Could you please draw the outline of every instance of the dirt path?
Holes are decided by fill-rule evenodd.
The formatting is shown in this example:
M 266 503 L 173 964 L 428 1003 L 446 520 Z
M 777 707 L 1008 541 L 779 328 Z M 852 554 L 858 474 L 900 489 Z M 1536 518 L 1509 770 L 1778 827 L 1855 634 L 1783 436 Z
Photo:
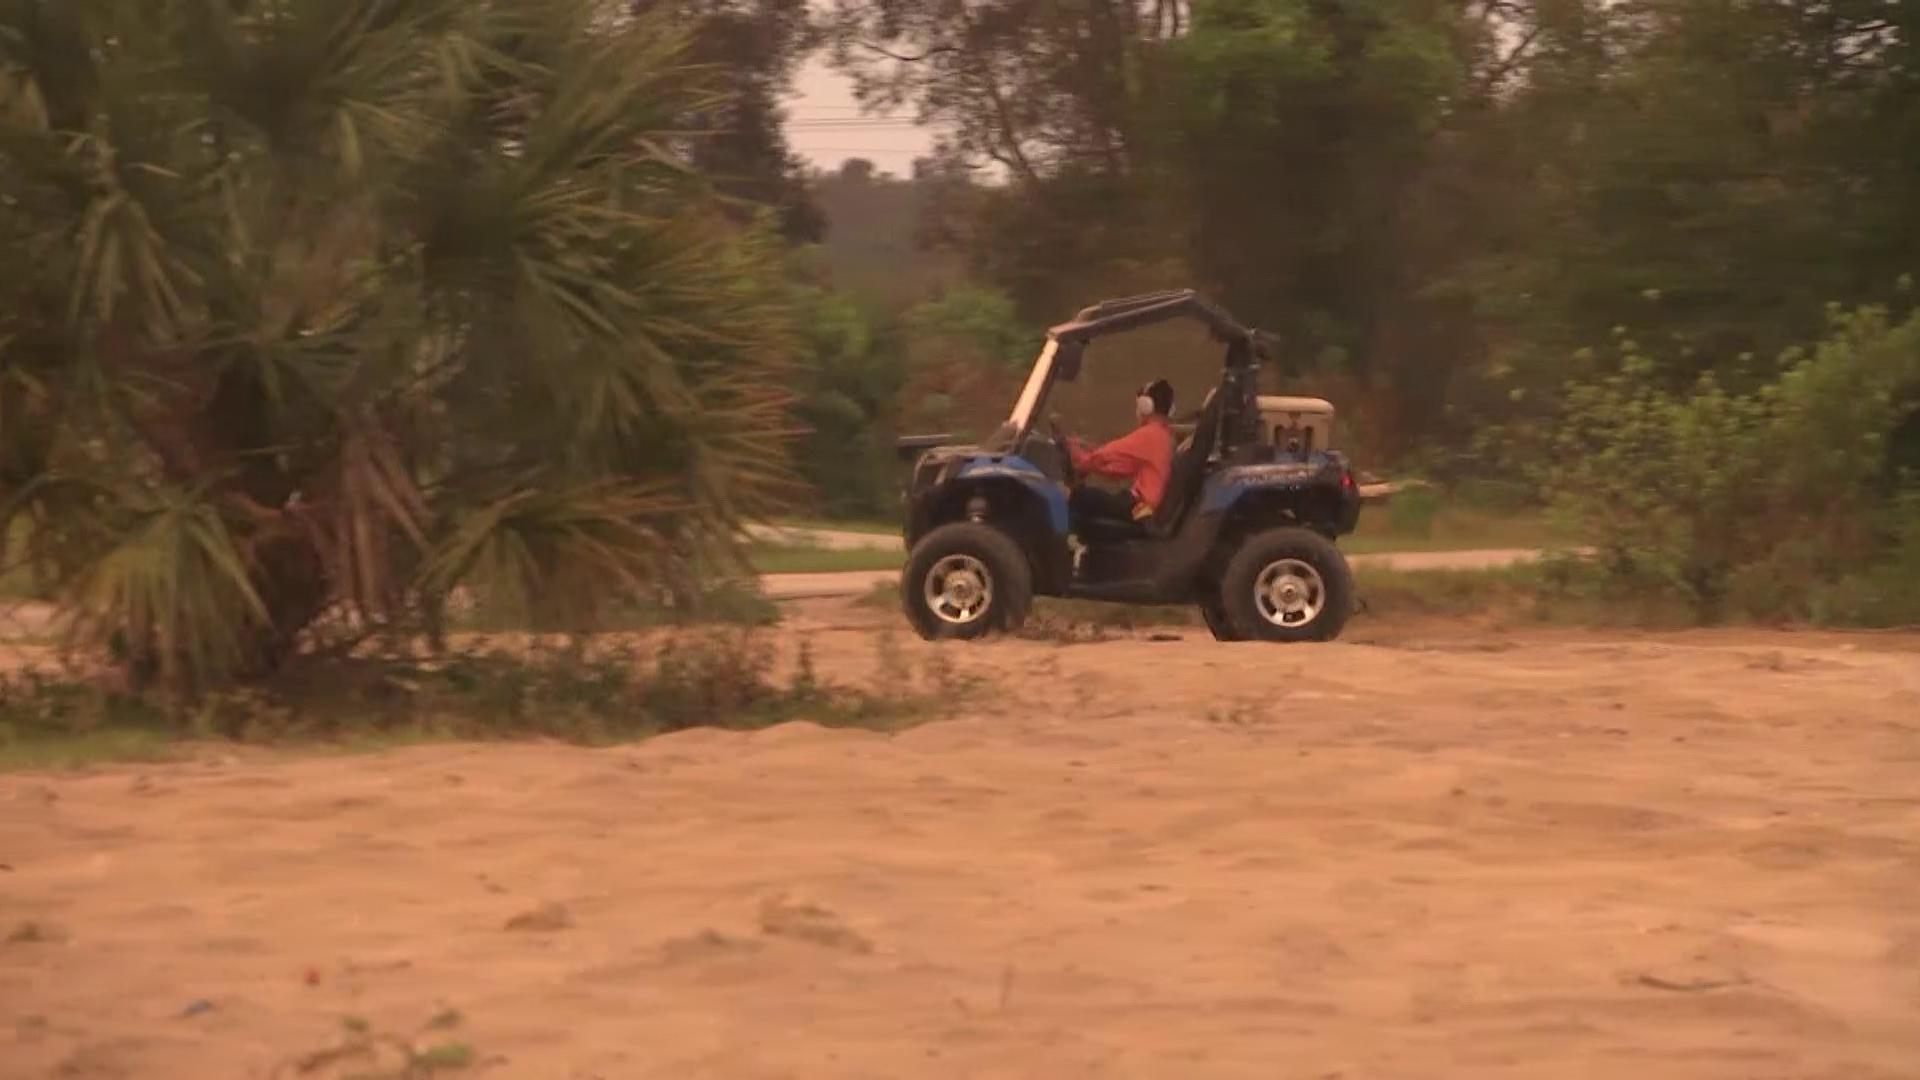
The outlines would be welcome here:
M 902 536 L 897 533 L 882 533 L 780 526 L 757 525 L 748 527 L 747 532 L 751 538 L 760 542 L 837 550 L 902 550 L 904 543 Z
M 896 532 L 879 533 L 875 532 L 801 526 L 753 525 L 746 528 L 750 537 L 761 542 L 823 548 L 833 550 L 902 550 L 904 539 Z M 1362 484 L 1360 490 L 1363 500 L 1370 502 L 1388 497 L 1395 487 L 1391 483 Z
M 1920 657 L 1911 640 L 1718 633 L 1665 639 L 1485 637 L 1356 623 L 1351 643 L 1293 649 L 1137 640 L 1068 647 L 1023 642 L 934 648 L 906 640 L 886 666 L 852 610 L 804 604 L 802 629 L 828 675 L 873 682 L 936 654 L 982 682 L 965 718 L 887 736 L 792 725 L 752 735 L 697 731 L 603 752 L 553 746 L 425 747 L 371 756 L 224 760 L 63 776 L 0 776 L 0 934 L 44 938 L 0 943 L 0 1077 L 248 1078 L 339 1038 L 343 1016 L 408 1031 L 448 1008 L 491 1076 L 701 1080 L 897 1078 L 1162 1078 L 1910 1080 L 1920 1060 Z M 329 1078 L 367 1068 L 350 1060 L 306 1074 Z
M 1385 553 L 1348 555 L 1348 561 L 1359 572 L 1371 567 L 1405 571 L 1486 569 L 1512 565 L 1540 558 L 1542 553 L 1531 549 L 1485 549 L 1460 551 Z M 866 594 L 879 584 L 896 582 L 900 576 L 898 570 L 766 575 L 760 579 L 767 597 L 777 600 L 791 600 L 858 596 Z
M 889 570 L 765 575 L 760 581 L 768 598 L 781 601 L 862 596 L 879 584 L 898 581 L 899 572 Z M 1490 549 L 1473 551 L 1427 552 L 1351 555 L 1348 561 L 1358 569 L 1375 566 L 1404 570 L 1460 569 L 1487 568 L 1508 565 L 1539 557 L 1540 552 L 1524 549 Z M 56 635 L 61 630 L 52 605 L 34 601 L 0 602 L 0 641 L 40 638 Z M 848 532 L 836 536 L 884 541 L 888 538 Z M 892 547 L 899 548 L 897 536 Z

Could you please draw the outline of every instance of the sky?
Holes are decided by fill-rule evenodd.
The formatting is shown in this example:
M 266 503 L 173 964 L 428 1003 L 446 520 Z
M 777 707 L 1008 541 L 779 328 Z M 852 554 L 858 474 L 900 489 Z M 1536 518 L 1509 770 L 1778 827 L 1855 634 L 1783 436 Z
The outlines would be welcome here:
M 823 55 L 813 58 L 795 74 L 794 93 L 788 100 L 787 136 L 792 149 L 810 164 L 827 171 L 835 170 L 847 158 L 860 157 L 873 161 L 877 169 L 903 177 L 910 176 L 912 159 L 930 154 L 933 139 L 930 131 L 913 124 L 910 111 L 887 116 L 863 115 L 854 97 L 851 80 L 829 68 Z

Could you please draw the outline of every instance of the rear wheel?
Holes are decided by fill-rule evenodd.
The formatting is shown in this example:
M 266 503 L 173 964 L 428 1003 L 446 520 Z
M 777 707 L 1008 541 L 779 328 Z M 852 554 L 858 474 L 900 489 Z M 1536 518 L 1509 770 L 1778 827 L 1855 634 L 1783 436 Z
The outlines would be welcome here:
M 975 639 L 997 631 L 1014 631 L 1024 623 L 1032 602 L 1031 569 L 1017 544 L 1005 533 L 984 522 L 966 521 L 940 526 L 915 544 L 902 573 L 901 592 L 904 609 L 916 632 L 926 639 Z
M 1269 530 L 1246 538 L 1222 575 L 1220 603 L 1230 628 L 1242 639 L 1287 642 L 1324 641 L 1337 637 L 1352 610 L 1353 594 L 1351 571 L 1342 553 L 1325 537 L 1304 528 L 1288 527 Z

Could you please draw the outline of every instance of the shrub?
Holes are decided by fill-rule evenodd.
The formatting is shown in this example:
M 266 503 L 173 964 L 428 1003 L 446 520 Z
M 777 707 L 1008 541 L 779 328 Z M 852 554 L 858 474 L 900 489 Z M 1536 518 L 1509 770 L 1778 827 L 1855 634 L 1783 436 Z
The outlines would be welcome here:
M 1709 373 L 1687 388 L 1663 384 L 1658 366 L 1630 341 L 1621 341 L 1618 369 L 1572 386 L 1547 486 L 1597 550 L 1598 567 L 1614 588 L 1648 589 L 1678 597 L 1702 620 L 1733 616 L 1780 620 L 1887 621 L 1910 593 L 1920 506 L 1912 497 L 1913 479 L 1890 464 L 1892 437 L 1914 410 L 1914 392 L 1920 388 L 1920 315 L 1892 324 L 1883 308 L 1833 314 L 1833 333 L 1811 350 L 1783 356 L 1777 377 L 1744 394 L 1727 390 Z
M 359 625 L 418 626 L 461 588 L 517 599 L 542 626 L 590 628 L 606 602 L 645 591 L 718 550 L 742 517 L 770 511 L 787 492 L 788 389 L 795 338 L 776 245 L 767 231 L 738 229 L 709 182 L 685 166 L 687 117 L 709 107 L 716 84 L 666 14 L 609 18 L 607 5 L 520 0 L 475 3 L 125 4 L 0 4 L 0 374 L 0 537 L 24 521 L 25 560 L 94 646 L 114 645 L 133 670 L 183 688 L 268 676 L 303 644 L 316 624 L 346 608 Z
M 1441 494 L 1435 489 L 1423 484 L 1404 485 L 1387 503 L 1388 531 L 1398 536 L 1423 539 L 1432 536 L 1435 520 L 1442 506 Z
M 696 727 L 752 729 L 799 718 L 829 726 L 888 726 L 945 715 L 972 696 L 969 681 L 939 654 L 917 669 L 887 636 L 875 641 L 886 677 L 870 689 L 845 685 L 821 676 L 804 641 L 789 658 L 762 632 L 749 628 L 712 627 L 598 639 L 519 635 L 475 636 L 444 656 L 370 655 L 290 667 L 271 686 L 230 689 L 186 699 L 126 690 L 78 672 L 25 671 L 0 675 L 0 755 L 17 763 L 41 764 L 64 759 L 59 748 L 75 748 L 71 757 L 144 755 L 172 740 L 191 739 L 258 743 L 445 738 L 478 739 L 545 737 L 594 746 Z

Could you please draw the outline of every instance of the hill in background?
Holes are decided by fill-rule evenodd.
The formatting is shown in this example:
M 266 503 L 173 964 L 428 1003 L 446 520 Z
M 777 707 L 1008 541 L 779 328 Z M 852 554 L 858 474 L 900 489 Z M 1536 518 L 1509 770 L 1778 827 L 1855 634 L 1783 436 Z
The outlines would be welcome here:
M 812 183 L 812 197 L 828 223 L 825 237 L 814 253 L 815 267 L 833 287 L 855 294 L 868 304 L 897 311 L 937 296 L 945 286 L 962 278 L 963 264 L 957 252 L 936 249 L 922 240 L 942 181 L 929 178 L 903 178 L 874 170 L 871 161 L 851 158 L 835 171 L 818 175 Z

